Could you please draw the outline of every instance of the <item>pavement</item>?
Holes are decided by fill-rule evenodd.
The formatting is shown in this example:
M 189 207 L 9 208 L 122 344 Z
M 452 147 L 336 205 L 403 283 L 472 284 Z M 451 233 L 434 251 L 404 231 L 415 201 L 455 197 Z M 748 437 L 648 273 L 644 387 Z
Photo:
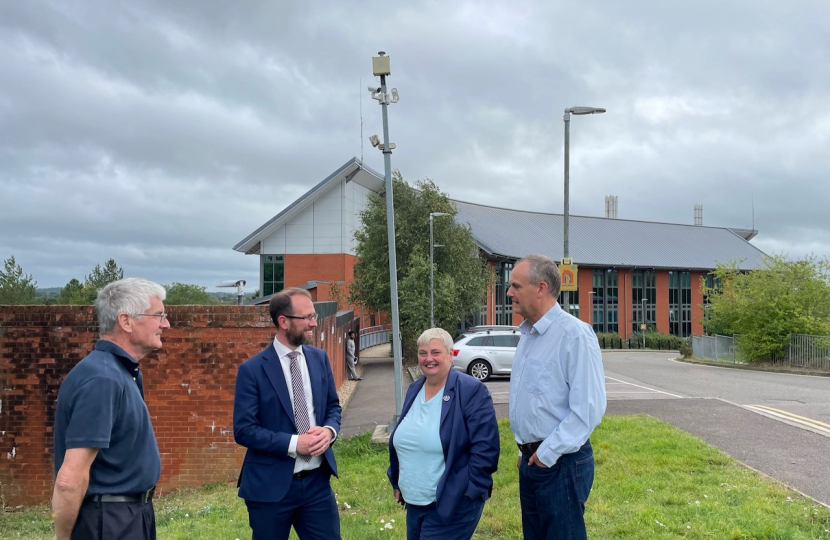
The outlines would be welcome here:
M 675 399 L 670 394 L 658 399 L 616 399 L 610 392 L 606 415 L 624 415 L 639 414 L 648 415 L 668 423 L 701 439 L 727 453 L 747 466 L 779 481 L 826 506 L 830 505 L 830 482 L 826 482 L 826 474 L 830 469 L 830 437 L 777 420 L 720 399 L 690 398 Z M 394 371 L 389 344 L 366 349 L 359 353 L 360 363 L 364 365 L 362 376 L 342 415 L 341 436 L 348 437 L 367 432 L 375 432 L 377 427 L 388 425 L 395 412 Z M 491 389 L 498 418 L 506 418 L 508 413 L 506 399 L 502 399 L 505 388 L 488 384 Z M 404 391 L 411 381 L 406 375 L 403 383 Z

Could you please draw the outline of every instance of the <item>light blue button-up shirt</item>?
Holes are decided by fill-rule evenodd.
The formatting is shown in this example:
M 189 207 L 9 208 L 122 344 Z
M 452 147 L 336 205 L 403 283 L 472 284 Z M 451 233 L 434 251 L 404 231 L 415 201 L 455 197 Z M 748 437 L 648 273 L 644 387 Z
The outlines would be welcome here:
M 589 325 L 564 312 L 557 302 L 534 326 L 525 320 L 520 327 L 522 335 L 515 354 L 511 376 L 509 400 L 509 416 L 512 430 L 518 443 L 543 442 L 535 454 L 547 466 L 553 466 L 561 455 L 577 451 L 588 439 L 595 427 L 599 424 L 606 409 L 606 395 L 601 354 L 596 336 Z

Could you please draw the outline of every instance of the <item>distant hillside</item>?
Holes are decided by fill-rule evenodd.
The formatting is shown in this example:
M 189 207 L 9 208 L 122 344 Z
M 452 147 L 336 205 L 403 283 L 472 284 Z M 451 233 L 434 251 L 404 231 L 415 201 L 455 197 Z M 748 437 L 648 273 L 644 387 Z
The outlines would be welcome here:
M 36 297 L 52 297 L 52 296 L 56 297 L 60 294 L 61 287 L 48 287 L 46 288 L 37 288 L 35 293 Z

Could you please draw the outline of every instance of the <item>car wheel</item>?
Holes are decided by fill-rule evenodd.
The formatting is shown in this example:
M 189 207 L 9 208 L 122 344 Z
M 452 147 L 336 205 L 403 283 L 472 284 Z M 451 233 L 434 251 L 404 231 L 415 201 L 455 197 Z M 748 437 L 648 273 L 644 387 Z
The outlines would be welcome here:
M 478 359 L 480 360 L 475 360 L 469 365 L 468 369 L 468 373 L 475 378 L 483 382 L 489 380 L 491 373 L 491 367 L 488 362 Z

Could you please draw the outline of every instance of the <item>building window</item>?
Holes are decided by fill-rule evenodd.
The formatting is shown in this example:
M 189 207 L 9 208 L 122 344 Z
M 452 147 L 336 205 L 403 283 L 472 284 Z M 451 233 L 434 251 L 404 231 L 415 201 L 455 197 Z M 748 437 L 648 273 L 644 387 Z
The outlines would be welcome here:
M 510 278 L 514 263 L 497 263 L 496 268 L 497 273 L 495 297 L 494 308 L 495 306 L 495 324 L 502 325 L 512 325 L 513 315 L 512 298 L 506 295 L 509 288 Z
M 281 291 L 284 287 L 284 255 L 261 255 L 262 265 L 262 296 L 267 296 Z
M 594 269 L 592 274 L 593 308 L 593 327 L 596 333 L 619 333 L 618 315 L 618 273 L 616 269 Z
M 691 273 L 688 271 L 669 271 L 669 330 L 671 334 L 683 337 L 691 335 Z
M 656 314 L 656 279 L 654 270 L 632 270 L 632 331 L 637 333 L 640 329 L 640 325 L 644 323 L 651 329 L 655 328 Z

